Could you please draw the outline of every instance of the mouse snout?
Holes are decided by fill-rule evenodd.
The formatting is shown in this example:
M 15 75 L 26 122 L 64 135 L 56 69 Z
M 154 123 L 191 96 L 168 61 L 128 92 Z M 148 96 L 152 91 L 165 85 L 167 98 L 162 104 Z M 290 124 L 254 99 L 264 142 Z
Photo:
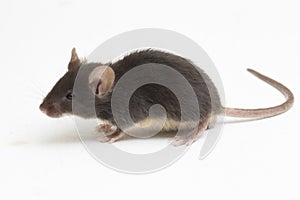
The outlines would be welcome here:
M 52 104 L 47 104 L 44 102 L 41 104 L 40 104 L 39 108 L 41 112 L 49 116 L 50 111 L 52 106 L 50 105 Z
M 39 108 L 41 111 L 42 112 L 45 114 L 46 114 L 47 110 L 43 105 L 43 104 L 44 103 L 40 104 Z
M 42 112 L 47 115 L 51 117 L 57 117 L 61 116 L 61 114 L 59 110 L 59 106 L 58 103 L 48 103 L 42 102 L 44 103 L 40 104 L 39 108 L 41 111 Z

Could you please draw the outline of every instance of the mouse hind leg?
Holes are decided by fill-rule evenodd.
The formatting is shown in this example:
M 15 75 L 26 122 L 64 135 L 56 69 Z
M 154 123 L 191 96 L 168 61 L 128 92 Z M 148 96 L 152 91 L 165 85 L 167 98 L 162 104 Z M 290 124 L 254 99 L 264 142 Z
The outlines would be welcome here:
M 207 129 L 211 129 L 214 128 L 217 122 L 217 117 L 216 116 L 218 115 L 212 114 L 211 115 L 210 119 Z
M 185 145 L 189 145 L 198 140 L 204 131 L 208 128 L 210 124 L 212 119 L 211 116 L 208 116 L 200 120 L 199 125 L 197 128 L 186 134 L 182 135 L 177 135 L 173 138 L 172 145 L 176 146 Z

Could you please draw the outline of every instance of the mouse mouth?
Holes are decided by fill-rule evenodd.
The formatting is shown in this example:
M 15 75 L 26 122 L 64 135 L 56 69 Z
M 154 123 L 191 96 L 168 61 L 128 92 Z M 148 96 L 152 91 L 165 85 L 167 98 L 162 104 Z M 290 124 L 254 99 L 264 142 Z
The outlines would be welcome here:
M 54 118 L 58 118 L 62 116 L 62 114 L 58 109 L 58 105 L 55 104 L 47 106 L 47 107 L 43 105 L 45 104 L 41 104 L 39 108 L 40 108 L 41 112 L 42 112 L 48 116 Z

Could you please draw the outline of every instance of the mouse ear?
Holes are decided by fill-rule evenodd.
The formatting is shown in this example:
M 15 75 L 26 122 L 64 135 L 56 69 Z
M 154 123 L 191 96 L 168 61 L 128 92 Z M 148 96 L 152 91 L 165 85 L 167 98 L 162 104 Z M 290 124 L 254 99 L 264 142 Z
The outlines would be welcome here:
M 110 91 L 113 85 L 115 78 L 115 74 L 112 68 L 108 66 L 98 66 L 90 73 L 89 78 L 89 88 L 92 90 L 93 94 L 97 96 L 98 97 L 102 97 Z
M 81 63 L 79 58 L 76 52 L 76 50 L 77 49 L 73 48 L 71 53 L 71 57 L 68 67 L 69 70 L 73 68 L 74 67 L 81 65 L 79 64 Z

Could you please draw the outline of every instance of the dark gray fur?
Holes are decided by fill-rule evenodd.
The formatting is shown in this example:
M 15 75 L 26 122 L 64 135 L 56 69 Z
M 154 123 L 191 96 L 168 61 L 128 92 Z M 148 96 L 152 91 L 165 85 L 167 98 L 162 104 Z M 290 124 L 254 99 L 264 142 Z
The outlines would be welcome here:
M 114 63 L 107 64 L 115 71 L 115 83 L 127 72 L 135 67 L 149 63 L 154 63 L 166 65 L 176 70 L 183 75 L 193 88 L 199 102 L 200 120 L 211 114 L 214 116 L 222 112 L 222 108 L 217 90 L 208 75 L 190 61 L 182 57 L 170 53 L 150 49 L 133 52 L 122 59 Z M 82 63 L 69 67 L 68 71 L 56 84 L 45 99 L 42 105 L 50 107 L 55 102 L 57 102 L 59 109 L 53 108 L 53 110 L 62 114 L 67 113 L 74 114 L 86 118 L 96 117 L 92 114 L 94 110 L 87 107 L 88 103 L 93 102 L 95 96 L 93 96 L 87 85 L 88 76 L 93 69 L 98 66 L 104 64 L 98 63 Z M 131 116 L 133 121 L 137 122 L 148 117 L 149 108 L 154 104 L 159 104 L 163 106 L 167 112 L 167 117 L 180 122 L 181 112 L 178 100 L 172 92 L 167 88 L 163 86 L 155 84 L 148 84 L 141 87 L 135 91 L 131 98 L 129 107 Z M 112 92 L 101 98 L 96 98 L 95 102 L 96 114 L 98 118 L 109 121 L 113 124 L 115 124 L 111 109 L 111 98 Z M 74 93 L 75 99 L 81 107 L 77 113 L 72 112 L 72 102 L 65 98 L 68 92 L 73 91 L 73 87 L 75 78 L 79 79 L 83 84 L 81 89 L 79 90 L 85 94 L 77 95 Z M 81 77 L 76 77 L 79 69 L 81 72 Z M 77 96 L 85 97 L 77 99 L 76 100 Z

